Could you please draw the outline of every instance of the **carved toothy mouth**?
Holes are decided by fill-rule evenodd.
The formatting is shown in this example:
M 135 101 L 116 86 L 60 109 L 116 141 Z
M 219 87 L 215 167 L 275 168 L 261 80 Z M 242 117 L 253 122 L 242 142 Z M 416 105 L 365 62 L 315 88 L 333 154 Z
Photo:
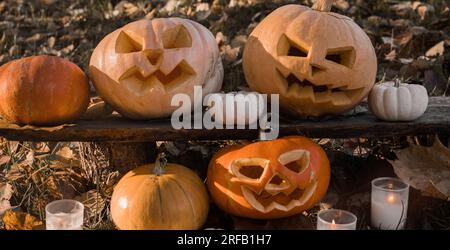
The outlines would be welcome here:
M 195 75 L 195 71 L 184 61 L 181 61 L 172 71 L 166 74 L 159 69 L 148 75 L 143 75 L 139 68 L 134 67 L 125 72 L 120 78 L 119 82 L 127 87 L 132 92 L 139 96 L 143 95 L 151 91 L 156 88 L 161 88 L 166 91 L 170 91 L 188 80 Z
M 334 85 L 322 85 L 318 86 L 305 79 L 303 80 L 298 79 L 295 75 L 291 73 L 287 76 L 283 76 L 283 75 L 277 68 L 277 71 L 284 83 L 285 89 L 287 96 L 294 96 L 300 99 L 309 99 L 313 103 L 323 103 L 332 102 L 335 106 L 346 105 L 351 104 L 352 100 L 356 97 L 360 96 L 364 88 L 352 89 L 347 89 L 347 87 L 331 87 Z
M 257 210 L 263 213 L 268 213 L 275 209 L 283 211 L 290 211 L 296 207 L 304 205 L 313 195 L 317 187 L 317 181 L 313 181 L 306 190 L 302 190 L 298 188 L 292 192 L 288 194 L 281 192 L 274 194 L 272 190 L 262 190 L 259 194 L 253 191 L 245 186 L 241 186 L 241 190 L 243 195 L 249 204 Z
M 247 202 L 255 209 L 263 213 L 267 213 L 275 209 L 283 211 L 288 211 L 305 204 L 312 196 L 315 192 L 317 187 L 317 181 L 314 170 L 307 173 L 310 168 L 310 152 L 302 149 L 295 149 L 281 154 L 278 158 L 278 162 L 284 166 L 285 170 L 289 171 L 297 177 L 305 176 L 304 182 L 308 184 L 304 186 L 294 186 L 290 183 L 288 178 L 284 178 L 280 173 L 272 173 L 268 166 L 270 161 L 263 158 L 239 158 L 233 161 L 230 168 L 231 174 L 236 176 L 234 180 L 240 182 L 242 194 Z M 265 179 L 270 174 L 270 179 L 264 184 L 261 179 Z

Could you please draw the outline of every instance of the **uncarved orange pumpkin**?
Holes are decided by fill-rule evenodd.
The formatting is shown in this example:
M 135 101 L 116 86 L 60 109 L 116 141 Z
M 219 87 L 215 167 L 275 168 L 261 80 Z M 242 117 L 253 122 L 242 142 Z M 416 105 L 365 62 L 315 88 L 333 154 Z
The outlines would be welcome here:
M 76 119 L 84 113 L 89 103 L 89 87 L 87 79 L 82 70 L 76 65 L 68 60 L 53 56 L 46 56 L 42 55 L 29 57 L 12 61 L 0 67 L 0 113 L 3 117 L 11 122 L 21 124 L 46 125 L 53 125 L 65 123 Z
M 204 223 L 207 217 L 209 208 L 209 201 L 207 192 L 204 184 L 200 178 L 192 170 L 180 165 L 169 163 L 164 167 L 162 171 L 153 164 L 145 165 L 137 168 L 127 173 L 118 183 L 114 189 L 111 201 L 111 210 L 112 218 L 117 227 L 123 230 L 164 230 L 168 229 L 187 230 L 199 229 Z
M 375 51 L 369 38 L 365 33 L 352 19 L 342 15 L 330 12 L 333 0 L 318 0 L 313 8 L 300 5 L 288 5 L 278 8 L 261 21 L 251 34 L 245 47 L 243 58 L 243 66 L 246 79 L 249 85 L 253 90 L 267 94 L 279 94 L 281 107 L 286 114 L 299 117 L 316 117 L 328 114 L 338 114 L 349 110 L 358 104 L 369 92 L 374 84 L 377 70 L 377 61 Z
M 172 97 L 177 94 L 188 94 L 192 101 L 194 94 L 194 86 L 202 86 L 204 96 L 221 89 L 223 77 L 223 68 L 216 40 L 210 31 L 200 24 L 187 19 L 177 18 L 158 18 L 150 20 L 144 19 L 130 23 L 107 35 L 98 45 L 95 49 L 90 60 L 90 74 L 98 94 L 116 110 L 124 116 L 134 119 L 148 119 L 168 116 L 179 107 L 171 105 Z
M 211 196 L 215 203 L 223 210 L 234 215 L 251 218 L 260 219 L 282 218 L 296 214 L 310 208 L 319 201 L 327 191 L 330 177 L 330 170 L 329 161 L 323 149 L 311 140 L 300 136 L 292 136 L 270 141 L 263 141 L 245 145 L 235 145 L 224 148 L 215 155 L 208 166 L 208 187 Z

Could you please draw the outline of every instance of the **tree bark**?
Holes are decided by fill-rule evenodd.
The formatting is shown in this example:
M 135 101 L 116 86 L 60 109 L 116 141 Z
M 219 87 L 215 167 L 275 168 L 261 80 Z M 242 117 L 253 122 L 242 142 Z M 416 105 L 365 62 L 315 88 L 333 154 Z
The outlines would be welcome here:
M 137 142 L 80 142 L 79 145 L 81 164 L 87 179 L 89 179 L 93 184 L 106 185 L 111 181 L 111 176 L 114 176 L 114 179 L 119 178 L 131 170 L 142 165 L 152 162 L 155 160 L 157 154 L 155 142 L 135 143 Z

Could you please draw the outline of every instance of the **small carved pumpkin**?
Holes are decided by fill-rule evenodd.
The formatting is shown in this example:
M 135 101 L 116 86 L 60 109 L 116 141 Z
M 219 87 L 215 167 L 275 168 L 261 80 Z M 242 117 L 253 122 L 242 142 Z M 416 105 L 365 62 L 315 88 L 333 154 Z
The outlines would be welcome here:
M 215 38 L 208 29 L 193 21 L 179 18 L 161 18 L 150 20 L 141 20 L 130 23 L 106 36 L 95 49 L 90 60 L 90 73 L 95 87 L 99 95 L 115 109 L 124 116 L 136 119 L 145 119 L 162 117 L 170 115 L 177 107 L 172 107 L 171 102 L 173 95 L 180 93 L 188 94 L 192 100 L 194 92 L 194 85 L 203 86 L 203 95 L 220 90 L 223 78 L 223 68 Z
M 320 116 L 327 114 L 338 114 L 349 110 L 358 104 L 369 92 L 375 82 L 377 63 L 375 52 L 370 40 L 363 30 L 348 17 L 330 12 L 332 0 L 318 0 L 312 9 L 301 5 L 288 5 L 278 8 L 269 15 L 254 29 L 249 38 L 244 51 L 243 60 L 244 74 L 251 89 L 267 94 L 280 94 L 280 100 L 281 108 L 288 114 L 301 117 Z
M 0 67 L 0 114 L 6 119 L 11 122 L 19 124 L 46 125 L 56 125 L 66 123 L 79 118 L 86 110 L 89 103 L 89 87 L 87 79 L 83 71 L 76 65 L 68 60 L 54 56 L 42 56 L 33 56 L 11 61 Z
M 128 172 L 118 183 L 115 187 L 111 200 L 111 210 L 112 218 L 117 227 L 123 230 L 165 230 L 169 229 L 184 230 L 188 230 L 199 229 L 204 223 L 207 217 L 209 208 L 209 201 L 207 192 L 204 184 L 200 178 L 191 170 L 183 166 L 176 164 L 169 163 L 162 169 L 155 164 L 144 165 Z
M 401 83 L 398 81 L 394 82 L 390 81 L 391 82 L 385 82 L 375 85 L 369 95 L 368 100 L 369 109 L 378 119 L 389 121 L 411 121 L 416 119 L 423 115 L 427 108 L 428 104 L 428 94 L 426 89 L 423 85 Z
M 292 136 L 270 141 L 263 141 L 245 145 L 235 145 L 224 148 L 214 156 L 209 165 L 208 172 L 208 188 L 212 198 L 217 205 L 226 212 L 239 216 L 260 219 L 280 218 L 300 213 L 316 204 L 326 192 L 329 183 L 330 173 L 329 160 L 321 147 L 309 139 L 301 136 Z

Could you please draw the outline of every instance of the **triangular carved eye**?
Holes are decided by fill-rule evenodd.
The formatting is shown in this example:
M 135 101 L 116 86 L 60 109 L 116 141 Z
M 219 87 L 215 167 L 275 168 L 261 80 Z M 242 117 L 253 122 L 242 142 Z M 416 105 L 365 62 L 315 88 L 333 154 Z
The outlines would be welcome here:
M 267 165 L 269 161 L 269 160 L 261 158 L 239 158 L 235 160 L 234 160 L 231 165 L 231 170 L 235 176 L 239 178 L 244 179 L 258 180 L 263 174 L 264 170 Z
M 143 48 L 142 43 L 142 38 L 141 38 L 137 35 L 132 33 L 132 32 L 121 31 L 116 41 L 116 45 L 115 47 L 116 53 L 131 53 L 135 52 L 142 51 Z
M 293 150 L 280 155 L 278 159 L 279 163 L 283 165 L 290 170 L 296 173 L 301 173 L 307 169 L 308 169 L 310 162 L 310 152 L 305 150 Z
M 294 42 L 285 35 L 282 35 L 278 44 L 277 51 L 278 49 L 278 55 L 281 56 L 302 57 L 307 57 L 308 55 L 308 49 L 307 49 L 303 46 Z
M 165 49 L 169 49 L 182 48 L 191 47 L 192 45 L 192 40 L 190 35 L 187 29 L 182 25 L 178 25 L 173 28 L 171 28 L 165 31 L 162 36 L 162 40 L 164 48 Z

